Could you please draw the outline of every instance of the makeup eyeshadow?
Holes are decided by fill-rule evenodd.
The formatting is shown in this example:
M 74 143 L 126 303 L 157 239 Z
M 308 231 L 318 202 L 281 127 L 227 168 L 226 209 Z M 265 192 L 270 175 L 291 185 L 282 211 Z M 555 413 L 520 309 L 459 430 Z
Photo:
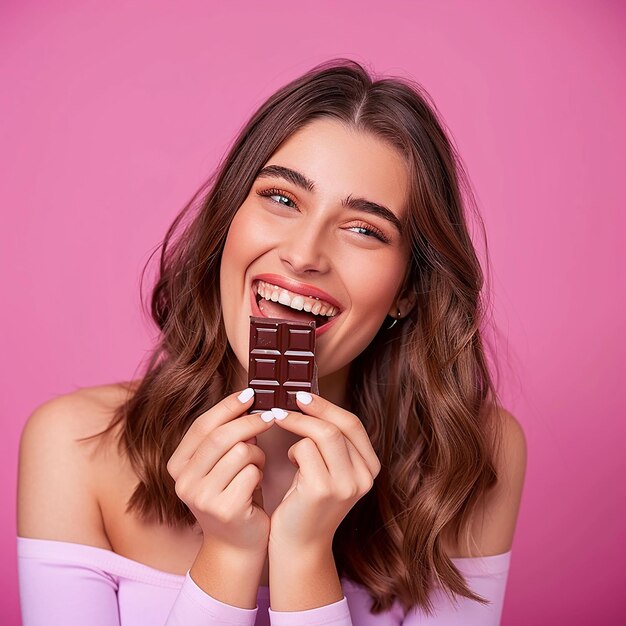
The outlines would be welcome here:
M 248 413 L 262 412 L 276 407 L 291 411 L 300 411 L 295 395 L 297 391 L 306 391 L 319 395 L 318 385 L 317 366 L 315 359 L 315 321 L 299 322 L 278 318 L 250 316 L 248 387 L 255 389 L 255 399 Z

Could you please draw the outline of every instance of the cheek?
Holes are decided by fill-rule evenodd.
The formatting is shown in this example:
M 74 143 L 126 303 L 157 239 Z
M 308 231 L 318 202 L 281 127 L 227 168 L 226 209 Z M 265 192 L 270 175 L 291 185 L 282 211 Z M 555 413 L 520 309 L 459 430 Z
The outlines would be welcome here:
M 350 281 L 350 295 L 353 308 L 359 316 L 378 317 L 377 313 L 383 318 L 387 313 L 399 286 L 401 276 L 397 270 L 400 260 L 393 258 L 377 258 L 376 262 L 368 263 L 363 259 L 358 265 L 358 272 L 353 272 Z
M 230 226 L 223 254 L 233 259 L 236 264 L 238 259 L 243 262 L 247 259 L 252 260 L 266 249 L 272 245 L 272 234 L 275 230 L 268 227 L 262 220 L 258 219 L 258 214 L 253 215 L 244 203 L 235 215 Z
M 227 275 L 234 274 L 241 271 L 242 266 L 246 265 L 248 260 L 252 259 L 258 244 L 259 237 L 252 225 L 251 220 L 246 219 L 245 212 L 242 212 L 242 207 L 233 218 L 226 239 L 222 256 L 222 274 Z

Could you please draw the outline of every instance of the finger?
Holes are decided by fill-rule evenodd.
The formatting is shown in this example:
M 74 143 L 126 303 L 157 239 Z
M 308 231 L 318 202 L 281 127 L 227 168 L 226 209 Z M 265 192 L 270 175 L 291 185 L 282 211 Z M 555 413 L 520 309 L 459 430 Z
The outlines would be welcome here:
M 313 441 L 308 438 L 304 438 L 292 446 L 288 451 L 288 456 L 291 462 L 298 465 L 302 481 L 315 487 L 322 487 L 324 491 L 329 491 L 334 487 L 342 490 L 341 483 L 345 483 L 345 493 L 350 493 L 356 484 L 360 498 L 372 488 L 373 479 L 365 463 L 352 444 L 346 440 L 350 457 L 354 462 L 350 473 L 342 476 L 340 482 L 331 476 L 319 450 Z
M 257 504 L 260 508 L 264 510 L 264 504 L 262 486 L 262 481 L 263 475 L 261 475 L 261 480 L 258 484 L 253 493 L 252 499 L 253 503 Z
M 375 475 L 371 474 L 369 469 L 362 456 L 350 441 L 349 439 L 346 439 L 347 446 L 351 462 L 354 468 L 354 475 L 361 491 L 365 493 L 371 489 Z
M 266 460 L 265 453 L 258 446 L 246 444 L 240 439 L 235 440 L 225 452 L 220 445 L 215 445 L 209 435 L 196 451 L 181 473 L 180 478 L 189 484 L 193 484 L 206 478 L 205 485 L 210 488 L 216 493 L 223 491 L 242 468 L 249 463 L 254 463 L 263 469 Z
M 208 434 L 198 448 L 203 447 L 220 450 L 223 454 L 239 442 L 256 441 L 256 436 L 272 427 L 275 420 L 265 422 L 262 418 L 260 413 L 246 414 L 231 421 L 221 425 L 216 428 Z
M 252 404 L 255 392 L 250 388 L 251 392 L 236 392 L 228 396 L 207 411 L 196 418 L 181 440 L 176 449 L 168 461 L 167 470 L 176 481 L 185 465 L 193 455 L 206 436 L 219 426 L 233 420 L 245 412 Z M 246 439 L 258 433 L 254 432 L 249 434 Z M 257 418 L 260 423 L 264 425 L 263 421 Z M 260 433 L 266 428 L 261 428 Z M 238 398 L 244 397 L 243 401 Z
M 332 481 L 331 475 L 319 449 L 313 440 L 307 437 L 302 439 L 290 447 L 287 454 L 290 461 L 298 467 L 302 480 L 313 485 L 318 486 L 322 485 L 329 486 Z
M 251 406 L 254 396 L 254 391 L 245 393 L 247 389 L 240 392 L 234 392 L 197 417 L 186 432 L 168 462 L 168 471 L 173 475 L 180 472 L 185 463 L 190 459 L 203 439 L 203 435 L 207 434 L 219 425 L 230 419 L 234 418 L 243 413 Z M 244 398 L 243 402 L 238 398 Z
M 248 464 L 241 469 L 233 478 L 221 494 L 226 510 L 234 512 L 248 509 L 253 501 L 255 492 L 263 476 L 263 472 L 255 465 Z
M 353 473 L 353 466 L 348 452 L 346 439 L 338 427 L 331 423 L 312 416 L 293 412 L 287 414 L 285 418 L 275 422 L 283 428 L 301 436 L 311 438 L 318 448 L 328 471 L 335 481 L 341 481 L 344 477 Z
M 335 424 L 352 443 L 364 460 L 372 475 L 376 476 L 380 470 L 380 462 L 373 448 L 368 434 L 361 420 L 354 414 L 316 394 L 297 392 L 296 397 L 297 403 L 302 413 L 315 416 L 323 420 Z M 312 401 L 307 405 L 299 399 L 308 395 Z

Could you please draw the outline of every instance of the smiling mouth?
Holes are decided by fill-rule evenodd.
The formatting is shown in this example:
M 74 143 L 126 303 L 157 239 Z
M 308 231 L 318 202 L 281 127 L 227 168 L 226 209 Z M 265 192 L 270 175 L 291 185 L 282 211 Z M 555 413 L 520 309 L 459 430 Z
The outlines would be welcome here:
M 301 310 L 295 309 L 289 306 L 263 298 L 259 293 L 254 293 L 257 305 L 264 317 L 275 317 L 297 321 L 314 321 L 317 329 L 323 326 L 338 316 L 329 317 L 322 315 L 317 315 Z

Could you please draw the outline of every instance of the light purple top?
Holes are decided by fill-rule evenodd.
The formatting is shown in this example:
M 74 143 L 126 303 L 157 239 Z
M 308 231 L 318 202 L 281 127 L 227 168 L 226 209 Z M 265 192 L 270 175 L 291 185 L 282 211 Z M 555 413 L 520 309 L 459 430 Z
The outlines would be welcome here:
M 256 609 L 245 609 L 229 605 L 215 599 L 197 586 L 187 571 L 184 576 L 158 570 L 103 548 L 68 542 L 17 537 L 18 577 L 23 626 L 209 626 L 400 626 L 499 626 L 510 562 L 511 551 L 493 556 L 452 559 L 472 590 L 492 602 L 486 606 L 459 596 L 458 608 L 451 604 L 443 590 L 436 586 L 432 595 L 436 616 L 428 617 L 417 608 L 405 614 L 397 600 L 389 611 L 376 615 L 369 613 L 370 597 L 365 588 L 347 579 L 341 579 L 344 596 L 339 602 L 303 611 L 274 611 L 269 608 L 269 586 L 259 586 Z

